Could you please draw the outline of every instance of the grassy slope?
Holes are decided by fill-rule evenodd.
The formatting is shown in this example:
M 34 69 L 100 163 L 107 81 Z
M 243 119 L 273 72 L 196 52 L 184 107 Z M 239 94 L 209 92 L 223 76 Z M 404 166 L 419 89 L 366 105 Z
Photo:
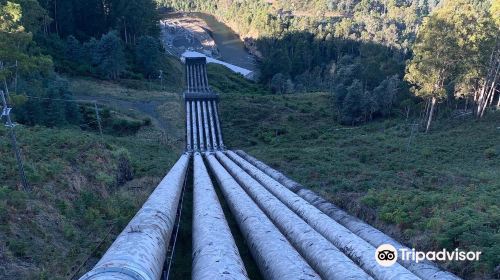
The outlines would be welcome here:
M 472 119 L 436 121 L 431 134 L 417 133 L 412 137 L 411 126 L 402 119 L 391 119 L 357 127 L 343 127 L 335 124 L 331 98 L 327 94 L 315 93 L 284 96 L 266 96 L 250 92 L 226 90 L 221 96 L 221 110 L 226 144 L 232 148 L 241 148 L 323 195 L 345 209 L 408 244 L 424 250 L 454 248 L 483 251 L 482 262 L 463 265 L 458 262 L 446 264 L 448 268 L 463 276 L 482 279 L 490 277 L 494 267 L 499 263 L 500 239 L 499 228 L 500 174 L 500 112 L 490 114 L 481 122 Z
M 485 257 L 481 263 L 461 266 L 458 262 L 449 266 L 460 275 L 482 277 L 481 273 L 491 273 L 492 265 L 498 263 L 498 219 L 499 181 L 499 114 L 491 115 L 482 123 L 472 120 L 437 123 L 432 134 L 417 134 L 413 139 L 405 121 L 394 119 L 353 128 L 339 126 L 335 124 L 329 96 L 324 94 L 301 94 L 282 97 L 265 95 L 265 90 L 219 67 L 209 65 L 209 80 L 222 94 L 221 111 L 226 141 L 232 148 L 242 148 L 309 187 L 313 188 L 344 208 L 407 243 L 423 249 L 457 246 L 483 250 Z M 82 271 L 88 269 L 142 204 L 147 195 L 177 158 L 182 146 L 183 123 L 182 106 L 178 95 L 144 90 L 144 86 L 122 87 L 117 84 L 84 79 L 71 79 L 72 88 L 79 95 L 103 98 L 103 104 L 118 104 L 123 112 L 137 118 L 148 116 L 168 126 L 159 128 L 143 128 L 135 137 L 119 137 L 105 136 L 105 145 L 100 145 L 98 135 L 74 129 L 17 128 L 27 164 L 28 174 L 35 191 L 26 195 L 19 191 L 16 171 L 5 128 L 0 129 L 0 278 L 66 279 L 105 235 L 111 224 L 116 223 L 115 229 Z M 124 148 L 128 150 L 136 178 L 122 187 L 114 186 L 118 159 Z
M 183 145 L 178 138 L 182 133 L 181 115 L 174 117 L 182 106 L 177 97 L 163 96 L 157 91 L 135 90 L 110 83 L 85 79 L 71 79 L 72 87 L 82 90 L 76 94 L 105 97 L 108 105 L 121 104 L 121 100 L 137 100 L 140 96 L 156 98 L 153 108 L 159 120 L 170 119 L 172 128 L 162 130 L 152 126 L 142 128 L 137 135 L 125 137 L 104 136 L 104 146 L 96 133 L 84 132 L 77 128 L 52 129 L 41 127 L 17 127 L 18 139 L 21 145 L 28 175 L 33 191 L 27 194 L 22 192 L 18 183 L 17 171 L 6 128 L 0 126 L 0 216 L 0 279 L 67 279 L 88 256 L 92 257 L 81 272 L 89 269 L 144 202 L 148 195 L 178 158 Z M 127 154 L 134 171 L 134 179 L 122 186 L 117 186 L 118 163 L 122 154 Z M 132 118 L 152 117 L 134 106 L 117 108 Z M 113 225 L 113 229 L 98 251 L 92 255 L 92 251 Z M 119 92 L 132 92 L 133 95 L 120 96 Z

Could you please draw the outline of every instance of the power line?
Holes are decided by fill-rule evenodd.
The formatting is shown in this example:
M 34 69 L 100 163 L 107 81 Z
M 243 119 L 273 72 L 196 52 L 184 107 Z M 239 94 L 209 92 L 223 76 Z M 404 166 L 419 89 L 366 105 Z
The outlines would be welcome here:
M 12 144 L 18 165 L 18 169 L 20 178 L 25 191 L 30 189 L 27 178 L 25 174 L 24 166 L 19 148 L 18 149 L 17 141 L 14 129 L 14 125 L 11 120 L 10 113 L 11 109 L 8 105 L 3 90 L 0 90 L 0 94 L 2 99 L 3 107 L 2 113 L 2 117 L 6 116 L 6 126 L 10 128 L 10 133 Z
M 75 99 L 65 99 L 55 98 L 39 97 L 27 95 L 20 95 L 31 99 L 50 100 L 56 101 L 71 102 L 77 102 L 75 103 L 81 102 L 90 103 L 94 103 L 98 101 L 103 101 L 101 100 L 93 99 L 93 100 Z

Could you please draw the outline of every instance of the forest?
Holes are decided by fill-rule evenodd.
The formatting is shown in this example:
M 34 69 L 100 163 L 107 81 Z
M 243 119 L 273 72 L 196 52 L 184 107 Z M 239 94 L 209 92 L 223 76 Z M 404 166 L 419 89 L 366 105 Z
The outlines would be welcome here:
M 333 107 L 339 113 L 338 122 L 350 125 L 364 123 L 375 118 L 392 115 L 420 117 L 425 121 L 423 128 L 428 131 L 439 103 L 444 116 L 455 114 L 474 114 L 479 118 L 490 108 L 499 107 L 498 88 L 498 74 L 500 62 L 499 25 L 500 17 L 498 1 L 461 0 L 457 1 L 433 1 L 421 0 L 387 1 L 348 0 L 332 1 L 205 1 L 201 0 L 185 1 L 165 0 L 158 4 L 182 10 L 200 11 L 214 14 L 237 32 L 248 42 L 257 47 L 260 58 L 261 82 L 278 94 L 298 92 L 325 91 L 332 93 L 335 101 Z
M 48 1 L 26 0 L 12 1 L 0 0 L 0 75 L 1 89 L 7 94 L 9 102 L 15 107 L 14 114 L 15 120 L 23 124 L 48 126 L 83 125 L 88 109 L 70 102 L 74 99 L 68 89 L 68 83 L 63 75 L 78 76 L 87 76 L 105 80 L 131 79 L 136 81 L 164 78 L 165 75 L 171 75 L 171 79 L 176 78 L 170 73 L 171 65 L 158 38 L 159 32 L 158 22 L 159 16 L 155 2 L 147 0 L 127 1 Z M 133 131 L 137 124 L 121 121 L 121 126 L 129 127 Z
M 170 72 L 171 67 L 159 40 L 159 7 L 188 11 L 200 11 L 213 14 L 238 32 L 260 59 L 260 82 L 277 94 L 300 92 L 331 92 L 333 99 L 332 110 L 338 111 L 338 121 L 343 124 L 354 125 L 390 115 L 421 118 L 426 131 L 430 128 L 437 109 L 442 116 L 457 114 L 474 114 L 480 118 L 490 108 L 499 107 L 498 82 L 500 59 L 499 27 L 500 21 L 498 1 L 461 0 L 457 1 L 430 1 L 424 0 L 386 1 L 347 0 L 327 1 L 207 1 L 145 0 L 69 1 L 1 0 L 0 78 L 3 82 L 4 91 L 12 95 L 11 101 L 20 107 L 18 119 L 24 123 L 54 125 L 54 121 L 46 120 L 37 113 L 41 106 L 53 106 L 58 115 L 67 115 L 65 123 L 78 123 L 78 115 L 71 116 L 56 104 L 44 104 L 35 100 L 27 105 L 25 93 L 63 98 L 71 98 L 58 74 L 87 75 L 103 79 L 157 80 Z M 28 123 L 26 113 L 32 116 Z

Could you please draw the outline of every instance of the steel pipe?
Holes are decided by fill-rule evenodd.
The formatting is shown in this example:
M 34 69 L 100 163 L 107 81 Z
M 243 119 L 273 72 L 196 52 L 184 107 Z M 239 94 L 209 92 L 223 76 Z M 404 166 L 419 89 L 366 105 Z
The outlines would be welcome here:
M 192 280 L 219 279 L 243 280 L 248 278 L 244 265 L 239 254 L 229 227 L 218 199 L 213 185 L 209 176 L 201 155 L 195 152 L 194 159 L 194 178 L 193 201 L 193 259 Z
M 269 280 L 280 279 L 320 279 L 319 275 L 313 270 L 280 232 L 233 178 L 217 160 L 213 154 L 206 154 L 206 158 L 211 170 L 215 176 L 232 213 L 261 272 L 264 277 Z
M 204 81 L 204 86 L 206 91 L 209 91 L 209 86 L 208 82 L 207 69 L 206 65 L 203 65 L 202 72 L 202 78 Z
M 204 134 L 203 130 L 204 130 L 203 125 L 202 110 L 201 103 L 198 99 L 198 101 L 196 101 L 197 112 L 198 124 L 198 130 L 200 149 L 201 151 L 205 151 Z
M 211 101 L 207 101 L 208 103 L 209 116 L 210 122 L 211 134 L 213 146 L 214 149 L 217 150 L 219 146 L 217 142 L 217 137 L 214 122 L 214 118 Z
M 185 73 L 185 79 L 187 86 L 187 91 L 190 92 L 190 84 L 189 80 L 190 82 L 189 67 L 187 63 L 186 62 Z
M 208 114 L 207 110 L 207 106 L 206 101 L 202 101 L 203 113 L 204 132 L 205 134 L 205 141 L 207 149 L 212 150 L 213 150 L 213 145 L 211 142 L 209 127 Z
M 195 88 L 195 85 L 194 74 L 192 65 L 187 66 L 189 67 L 190 79 L 191 86 L 191 90 L 193 91 L 197 90 Z
M 142 207 L 117 238 L 94 268 L 79 279 L 82 280 L 107 280 L 114 279 L 137 280 L 156 280 L 160 279 L 177 212 L 178 205 L 189 161 L 189 155 L 184 153 L 156 188 Z
M 217 101 L 212 101 L 212 105 L 213 105 L 215 119 L 218 136 L 219 142 L 219 147 L 222 149 L 224 149 L 224 144 L 222 134 L 221 127 L 219 119 L 218 106 L 216 102 Z
M 333 204 L 329 202 L 314 192 L 304 187 L 300 184 L 290 179 L 278 171 L 268 166 L 264 163 L 240 150 L 235 152 L 244 159 L 290 190 L 295 191 L 298 195 L 317 208 L 334 220 L 348 229 L 352 232 L 372 245 L 372 246 L 377 247 L 383 244 L 392 244 L 397 250 L 404 249 L 411 250 L 384 233 L 357 218 L 350 215 Z M 435 263 L 428 261 L 424 261 L 417 263 L 410 261 L 404 261 L 398 258 L 398 262 L 410 271 L 419 277 L 426 280 L 442 279 L 447 280 L 458 280 L 460 278 L 450 272 L 444 271 L 438 267 Z
M 198 139 L 198 129 L 196 117 L 196 103 L 197 102 L 193 101 L 191 103 L 192 122 L 193 143 L 193 149 L 195 150 L 199 150 Z
M 288 239 L 306 260 L 319 274 L 323 279 L 373 279 L 331 243 L 286 206 L 258 182 L 254 179 L 235 163 L 221 152 L 217 152 L 216 155 L 218 159 L 226 169 L 245 190 Z
M 233 152 L 228 150 L 226 153 L 230 159 L 237 163 L 243 172 L 247 171 L 249 177 L 259 182 L 265 189 L 271 193 L 303 219 L 308 224 L 338 248 L 351 259 L 376 279 L 392 280 L 401 279 L 420 279 L 413 274 L 398 263 L 395 264 L 388 269 L 379 265 L 374 257 L 377 249 L 332 219 L 315 207 L 248 162 Z
M 194 63 L 192 66 L 193 79 L 194 85 L 194 91 L 198 91 L 198 83 L 196 73 L 196 66 Z
M 187 101 L 185 102 L 186 110 L 186 150 L 189 151 L 192 149 L 192 140 L 191 121 L 191 106 L 189 101 Z
M 199 69 L 198 70 L 200 82 L 200 88 L 202 92 L 206 91 L 205 83 L 204 78 L 203 71 L 204 65 L 200 64 L 198 66 Z

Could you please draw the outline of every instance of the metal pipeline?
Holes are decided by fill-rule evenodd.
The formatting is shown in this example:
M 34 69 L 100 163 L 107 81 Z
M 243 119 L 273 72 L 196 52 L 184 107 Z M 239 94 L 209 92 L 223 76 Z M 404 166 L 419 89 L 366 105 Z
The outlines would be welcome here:
M 259 206 L 288 239 L 305 259 L 319 274 L 324 279 L 372 279 L 367 273 L 360 268 L 323 236 L 315 230 L 254 179 L 222 152 L 216 152 L 217 158 L 221 163 L 250 196 Z M 374 254 L 369 256 L 373 259 Z
M 198 66 L 197 69 L 198 67 L 197 71 L 197 75 L 199 83 L 199 89 L 200 91 L 204 91 L 203 86 L 203 81 L 201 73 L 201 64 L 196 65 Z
M 208 103 L 209 116 L 210 122 L 211 134 L 213 146 L 214 149 L 217 150 L 219 146 L 217 142 L 216 130 L 215 129 L 213 112 L 212 107 L 211 101 L 207 101 Z
M 348 229 L 352 232 L 372 245 L 372 246 L 377 247 L 383 244 L 392 244 L 397 250 L 404 249 L 411 250 L 384 233 L 357 218 L 350 215 L 333 204 L 327 201 L 316 193 L 304 187 L 300 184 L 290 179 L 278 171 L 268 166 L 262 162 L 240 150 L 235 153 L 287 188 L 297 193 L 301 197 L 313 205 L 334 220 Z M 442 279 L 445 280 L 458 280 L 460 278 L 450 272 L 444 271 L 438 267 L 435 263 L 428 261 L 424 261 L 417 263 L 410 261 L 404 261 L 398 258 L 398 262 L 410 271 L 419 277 L 426 280 Z
M 270 280 L 279 279 L 320 279 L 319 275 L 310 267 L 274 225 L 217 160 L 213 154 L 206 154 L 206 158 L 211 170 L 215 176 L 232 213 L 239 226 L 240 229 L 262 274 L 265 278 Z
M 195 91 L 196 89 L 194 77 L 194 73 L 192 65 L 189 65 L 188 68 L 189 68 L 190 78 L 191 87 L 191 91 Z
M 208 117 L 207 106 L 206 101 L 202 101 L 203 113 L 203 119 L 205 136 L 205 140 L 206 146 L 208 150 L 213 150 L 213 146 L 211 142 L 210 135 Z
M 351 259 L 376 279 L 392 280 L 401 279 L 419 279 L 419 278 L 399 264 L 395 264 L 388 269 L 379 265 L 374 257 L 376 253 L 376 248 L 341 225 L 312 205 L 248 162 L 231 151 L 226 151 L 227 156 L 238 164 L 241 168 L 243 172 L 246 172 L 257 181 L 282 202 L 301 217 L 308 224 L 338 248 Z
M 195 101 L 192 101 L 191 104 L 192 122 L 193 143 L 193 150 L 199 150 L 198 139 L 198 133 L 196 115 L 196 106 Z
M 205 151 L 204 134 L 203 130 L 203 126 L 202 111 L 201 103 L 198 99 L 198 101 L 196 101 L 197 112 L 198 124 L 198 133 L 199 137 L 200 149 L 201 151 Z
M 194 91 L 197 92 L 198 90 L 198 83 L 196 73 L 196 65 L 194 64 L 190 67 L 192 67 L 193 79 Z
M 212 105 L 213 105 L 215 119 L 217 130 L 219 142 L 219 147 L 222 149 L 224 149 L 224 144 L 222 134 L 221 127 L 219 119 L 218 109 L 216 101 L 212 101 Z
M 189 71 L 189 67 L 186 62 L 185 73 L 185 79 L 187 86 L 187 91 L 190 92 L 190 84 L 189 80 L 190 78 Z
M 205 83 L 205 87 L 208 92 L 209 90 L 209 85 L 208 80 L 207 69 L 206 64 L 204 68 L 203 66 L 203 76 Z
M 174 225 L 179 201 L 189 161 L 189 155 L 184 153 L 160 183 L 131 221 L 116 239 L 101 259 L 92 270 L 82 276 L 79 280 L 108 280 L 112 279 L 129 280 L 156 280 L 160 279 L 163 268 L 167 250 Z
M 192 141 L 191 122 L 191 108 L 190 101 L 186 101 L 185 103 L 186 109 L 186 149 L 187 151 L 191 151 L 192 147 Z
M 192 280 L 221 279 L 243 280 L 248 278 L 245 268 L 226 220 L 213 185 L 209 176 L 201 155 L 195 152 L 194 159 L 194 178 L 193 201 L 193 257 Z
M 205 82 L 204 77 L 203 71 L 204 65 L 200 64 L 198 66 L 199 70 L 200 86 L 201 91 L 205 92 L 206 90 Z

